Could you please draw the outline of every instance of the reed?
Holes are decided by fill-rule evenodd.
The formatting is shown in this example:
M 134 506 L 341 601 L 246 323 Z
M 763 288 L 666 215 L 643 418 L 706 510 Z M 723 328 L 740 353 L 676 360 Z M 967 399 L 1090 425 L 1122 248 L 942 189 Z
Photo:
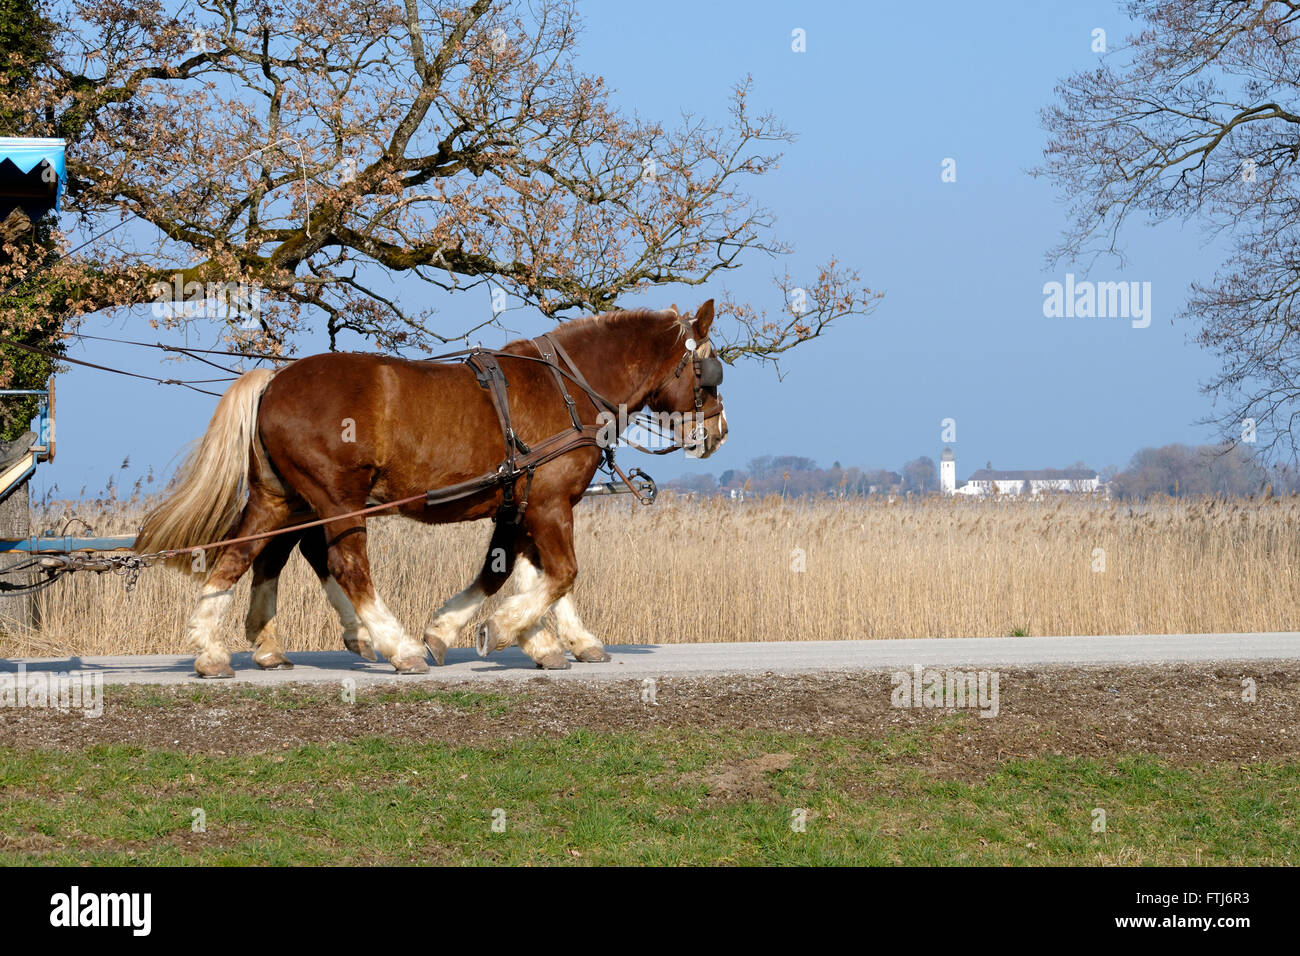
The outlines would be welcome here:
M 649 509 L 626 500 L 586 501 L 578 508 L 577 547 L 581 572 L 574 599 L 589 628 L 609 644 L 1131 633 L 1226 632 L 1300 629 L 1300 498 L 1165 500 L 1139 506 L 1079 498 L 980 500 L 688 500 L 667 495 Z M 196 595 L 196 581 L 160 567 L 145 571 L 131 594 L 114 574 L 77 573 L 53 585 L 40 599 L 42 627 L 36 632 L 1 622 L 0 652 L 4 657 L 186 652 L 181 634 Z M 438 605 L 472 578 L 487 544 L 488 524 L 428 527 L 393 517 L 371 522 L 370 551 L 377 588 L 408 629 L 417 634 Z M 340 628 L 305 562 L 295 554 L 281 581 L 278 628 L 288 650 L 340 649 Z M 52 503 L 36 516 L 35 527 L 60 527 L 74 511 L 100 534 L 131 533 L 148 504 L 107 499 L 86 503 Z M 244 650 L 242 616 L 247 604 L 247 576 L 223 633 L 231 650 Z

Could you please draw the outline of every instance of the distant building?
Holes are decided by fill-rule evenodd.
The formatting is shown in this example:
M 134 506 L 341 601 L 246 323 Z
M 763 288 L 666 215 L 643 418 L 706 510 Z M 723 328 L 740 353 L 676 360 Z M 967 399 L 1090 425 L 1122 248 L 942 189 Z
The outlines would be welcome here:
M 1104 491 L 1104 486 L 1098 473 L 1091 469 L 1000 470 L 989 467 L 975 471 L 964 484 L 958 486 L 956 481 L 955 456 L 950 448 L 945 448 L 941 456 L 940 479 L 942 493 L 946 495 L 967 495 L 982 496 L 995 494 L 1006 495 L 1024 494 L 1033 496 L 1051 493 L 1073 493 L 1086 494 Z
M 956 490 L 955 465 L 955 457 L 951 447 L 945 447 L 941 455 L 940 472 L 940 480 L 941 492 L 946 495 L 954 494 Z

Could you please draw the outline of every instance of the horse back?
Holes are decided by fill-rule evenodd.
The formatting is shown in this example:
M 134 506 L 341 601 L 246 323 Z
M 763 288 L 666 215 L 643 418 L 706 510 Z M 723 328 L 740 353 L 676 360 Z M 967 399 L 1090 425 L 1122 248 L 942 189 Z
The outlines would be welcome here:
M 258 433 L 268 459 L 280 479 L 294 489 L 309 481 L 347 500 L 390 500 L 465 481 L 496 469 L 504 456 L 504 438 L 489 394 L 464 363 L 422 362 L 365 353 L 325 353 L 300 359 L 279 372 L 264 392 L 258 418 Z M 524 438 L 536 441 L 571 427 L 562 399 L 544 366 L 499 355 L 507 378 L 513 425 Z M 585 487 L 586 477 L 576 474 L 576 468 L 573 483 Z M 508 351 L 521 351 L 517 342 Z

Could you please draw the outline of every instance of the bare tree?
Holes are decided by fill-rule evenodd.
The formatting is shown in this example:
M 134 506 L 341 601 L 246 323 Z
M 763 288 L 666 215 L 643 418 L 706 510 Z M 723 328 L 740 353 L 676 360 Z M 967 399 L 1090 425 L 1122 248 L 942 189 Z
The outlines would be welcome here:
M 1127 469 L 1117 473 L 1114 479 L 1114 494 L 1120 498 L 1145 498 L 1153 495 L 1190 496 L 1218 495 L 1227 496 L 1246 496 L 1262 493 L 1272 481 L 1270 473 L 1245 446 L 1187 446 L 1175 444 L 1156 448 L 1144 448 L 1135 453 Z
M 932 493 L 939 488 L 938 468 L 934 461 L 926 455 L 905 463 L 902 468 L 902 479 L 904 490 L 922 495 Z
M 71 308 L 78 314 L 155 301 L 180 289 L 186 298 L 211 299 L 211 287 L 238 290 L 220 314 L 239 343 L 266 349 L 287 348 L 296 329 L 319 322 L 331 338 L 348 329 L 384 348 L 434 345 L 463 338 L 495 318 L 434 321 L 433 312 L 400 302 L 392 285 L 408 275 L 442 291 L 463 292 L 490 284 L 556 318 L 609 309 L 650 287 L 710 284 L 751 257 L 790 251 L 773 233 L 773 217 L 745 192 L 745 183 L 772 170 L 791 135 L 772 115 L 752 113 L 748 79 L 734 87 L 728 121 L 718 126 L 688 114 L 672 129 L 614 108 L 602 77 L 583 74 L 574 63 L 581 25 L 572 3 L 555 0 L 496 4 L 483 0 L 296 0 L 287 4 L 225 0 L 200 0 L 176 14 L 157 1 L 88 0 L 53 14 L 52 51 L 26 90 L 0 90 L 0 105 L 23 117 L 23 134 L 65 137 L 70 141 L 65 209 L 97 242 L 62 261 L 50 280 L 76 290 Z M 721 356 L 772 360 L 846 316 L 869 312 L 879 297 L 833 260 L 799 290 L 788 276 L 776 281 L 786 299 L 769 314 L 736 302 L 723 308 Z M 185 322 L 185 311 L 171 308 L 157 322 Z M 0 323 L 20 322 L 1 301 Z M 29 269 L 0 283 L 32 277 Z
M 1295 453 L 1297 416 L 1300 412 L 1300 313 L 1295 308 L 1300 278 L 1300 49 L 1297 45 L 1300 4 L 1267 0 L 1132 0 L 1126 7 L 1142 27 L 1095 69 L 1076 73 L 1058 87 L 1059 102 L 1043 112 L 1050 139 L 1041 170 L 1063 187 L 1071 203 L 1072 223 L 1053 259 L 1120 251 L 1117 239 L 1121 224 L 1135 216 L 1151 221 L 1194 220 L 1230 238 L 1231 251 L 1216 276 L 1192 287 L 1187 311 L 1199 324 L 1198 340 L 1221 359 L 1221 372 L 1205 386 L 1221 410 L 1212 418 L 1230 439 L 1258 440 L 1262 451 Z

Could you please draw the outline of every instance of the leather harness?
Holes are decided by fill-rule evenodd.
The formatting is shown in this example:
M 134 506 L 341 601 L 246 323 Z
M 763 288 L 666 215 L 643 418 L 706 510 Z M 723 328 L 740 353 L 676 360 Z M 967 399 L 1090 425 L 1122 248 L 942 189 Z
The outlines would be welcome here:
M 541 358 L 478 347 L 435 357 L 426 361 L 459 357 L 473 372 L 481 388 L 487 391 L 501 427 L 506 455 L 496 470 L 453 485 L 426 491 L 426 505 L 436 505 L 501 486 L 502 502 L 495 521 L 509 520 L 517 525 L 524 517 L 535 469 L 581 447 L 602 447 L 598 437 L 603 427 L 583 423 L 565 379 L 582 390 L 597 409 L 612 413 L 617 418 L 620 408 L 593 389 L 562 345 L 549 332 L 530 340 Z M 572 423 L 571 428 L 528 446 L 518 435 L 512 424 L 508 393 L 509 383 L 498 361 L 499 357 L 543 363 L 549 370 L 564 401 Z M 679 378 L 688 359 L 693 359 L 695 411 L 698 419 L 703 411 L 703 389 L 721 383 L 721 362 L 712 356 L 703 358 L 688 350 L 672 374 Z M 629 476 L 614 462 L 613 445 L 603 448 L 606 465 L 644 505 L 652 503 L 658 493 L 652 479 L 636 468 Z M 676 446 L 653 451 L 631 442 L 632 446 L 656 455 L 676 451 Z M 516 483 L 524 478 L 522 492 L 516 500 Z M 633 481 L 638 478 L 649 487 L 644 492 Z M 717 407 L 706 418 L 721 414 L 720 400 Z
M 488 390 L 501 425 L 506 449 L 505 458 L 496 470 L 459 483 L 404 498 L 273 530 L 209 543 L 133 557 L 135 573 L 150 560 L 168 558 L 297 532 L 354 517 L 367 516 L 424 499 L 426 506 L 445 503 L 489 490 L 500 485 L 504 499 L 495 521 L 509 520 L 517 525 L 523 518 L 535 468 L 581 447 L 602 447 L 597 437 L 601 426 L 583 424 L 564 379 L 569 379 L 586 393 L 596 407 L 618 415 L 618 408 L 591 387 L 562 346 L 549 333 L 532 340 L 540 358 L 497 350 L 473 348 L 431 357 L 423 361 L 460 359 L 470 366 L 481 386 Z M 545 364 L 551 371 L 570 414 L 574 430 L 561 432 L 529 447 L 518 436 L 511 425 L 507 392 L 508 383 L 497 360 L 499 356 Z M 723 367 L 716 357 L 700 357 L 692 346 L 677 366 L 673 375 L 680 377 L 687 359 L 693 357 L 696 418 L 708 419 L 722 413 L 721 401 L 708 415 L 703 414 L 703 388 L 720 385 Z M 653 480 L 638 468 L 626 475 L 614 461 L 614 446 L 603 447 L 607 466 L 643 504 L 652 504 L 658 492 Z M 522 476 L 526 481 L 519 501 L 514 500 L 515 485 Z M 636 448 L 656 454 L 669 453 L 677 448 L 652 451 L 629 441 Z M 560 365 L 557 357 L 570 365 L 567 370 Z

